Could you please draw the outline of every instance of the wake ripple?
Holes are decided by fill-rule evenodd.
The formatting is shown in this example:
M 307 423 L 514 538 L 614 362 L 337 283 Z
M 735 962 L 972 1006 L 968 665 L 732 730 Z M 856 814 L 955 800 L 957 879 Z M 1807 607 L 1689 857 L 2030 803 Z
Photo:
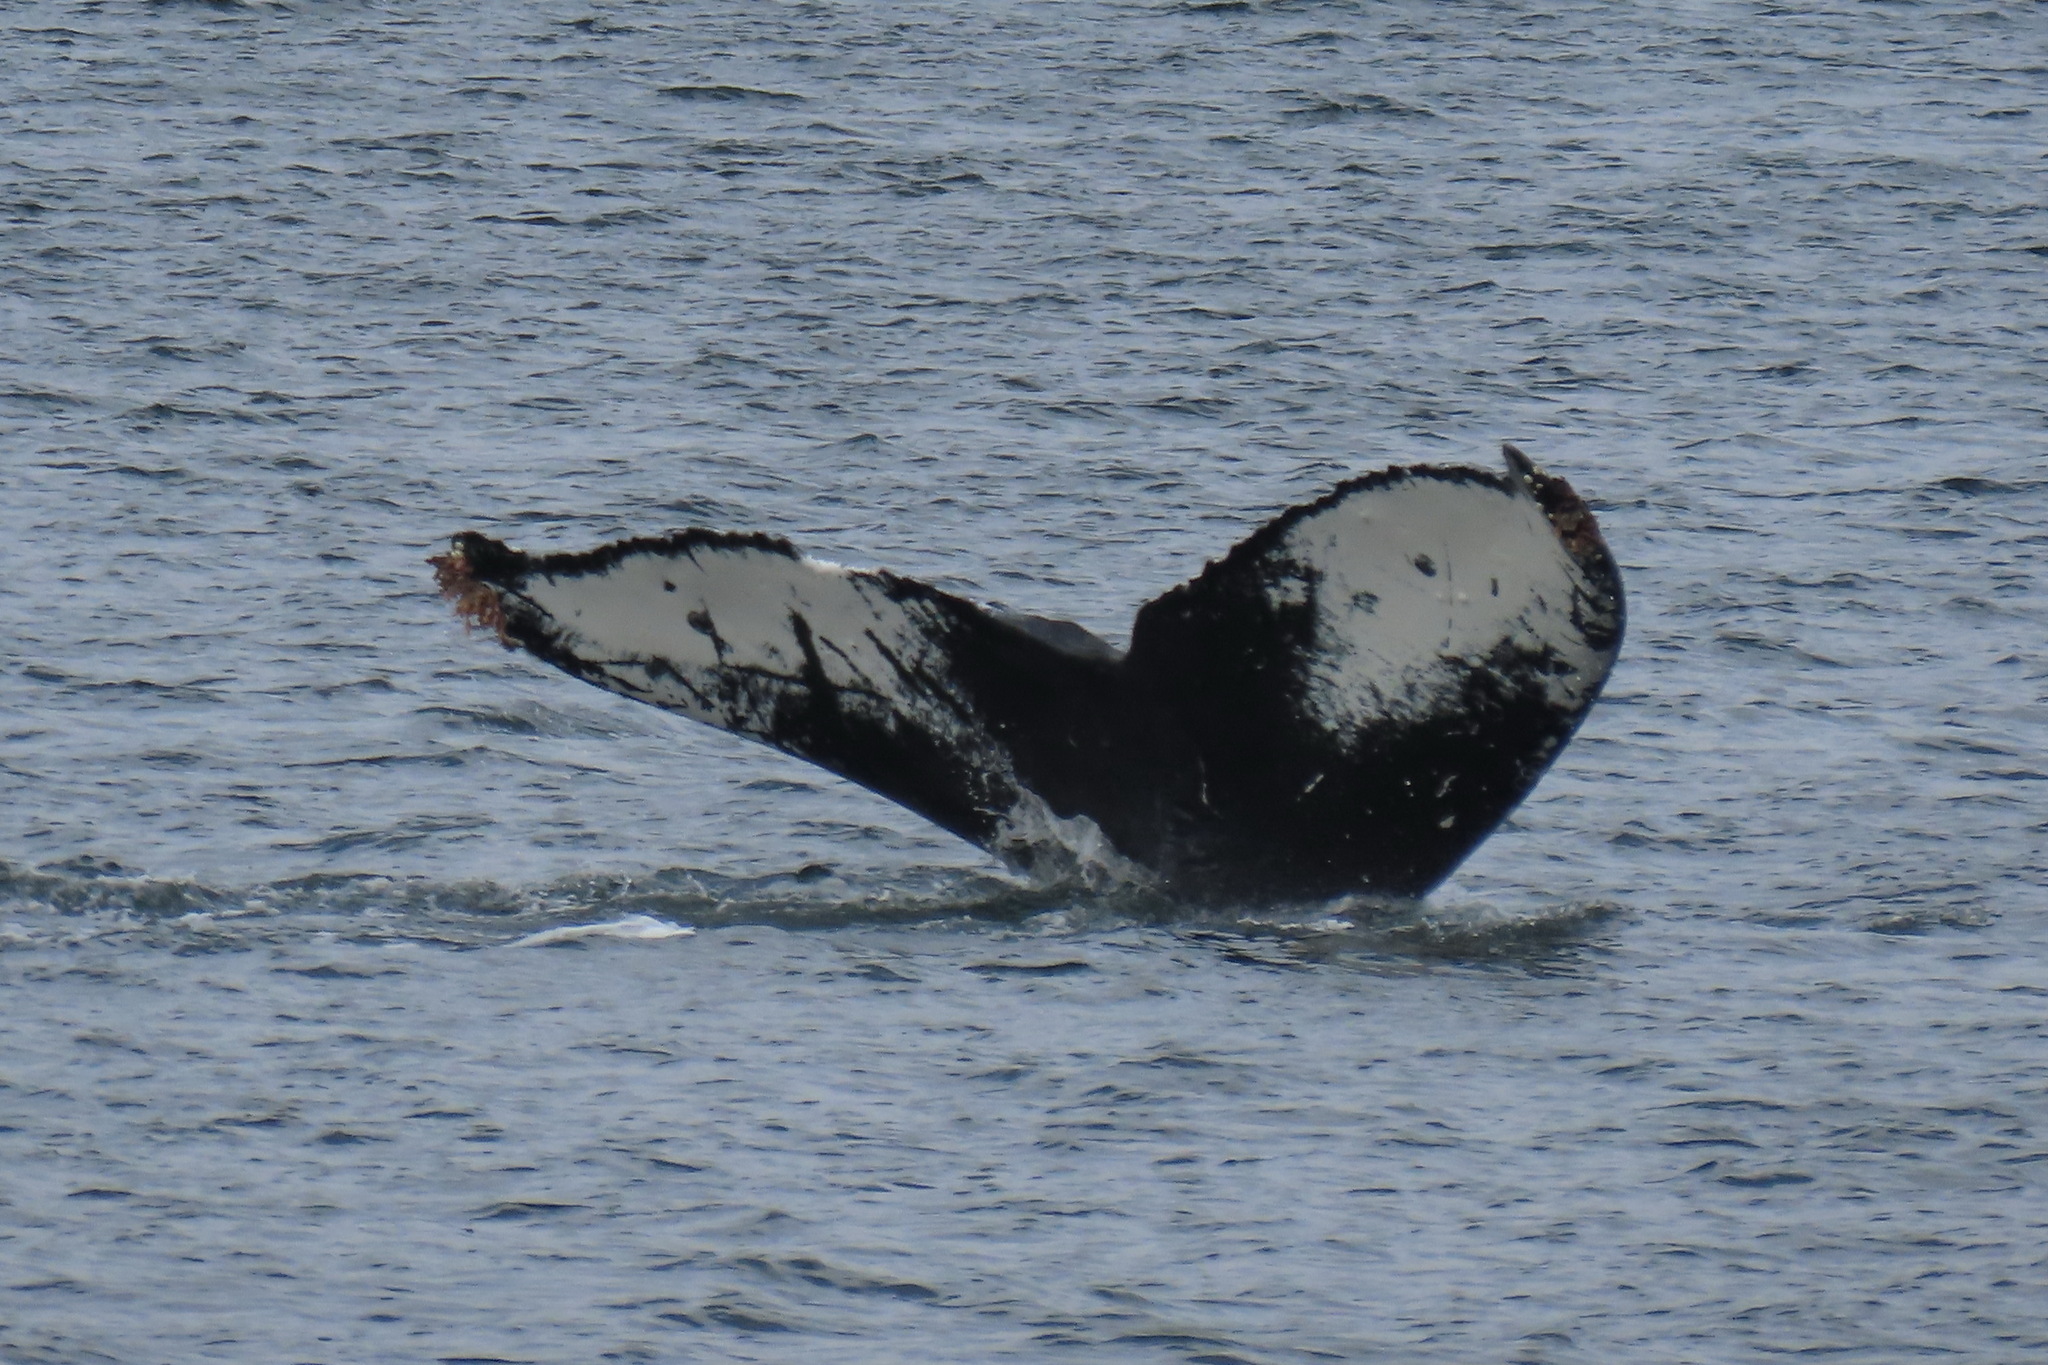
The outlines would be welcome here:
M 1617 912 L 1613 905 L 1581 903 L 1511 907 L 1481 902 L 1436 903 L 1354 896 L 1331 901 L 1189 905 L 1148 887 L 1092 886 L 1084 879 L 1048 885 L 953 868 L 916 868 L 894 874 L 886 885 L 855 881 L 820 863 L 766 876 L 741 877 L 682 867 L 639 873 L 590 873 L 533 885 L 368 874 L 319 874 L 241 887 L 150 876 L 110 860 L 83 858 L 33 867 L 0 860 L 0 951 L 71 948 L 94 942 L 193 952 L 231 952 L 328 936 L 357 943 L 416 942 L 461 949 L 503 946 L 538 947 L 683 938 L 700 929 L 758 925 L 797 931 L 928 925 L 936 929 L 1028 924 L 1034 933 L 1056 937 L 1102 935 L 1137 926 L 1219 946 L 1226 956 L 1263 966 L 1302 967 L 1361 958 L 1473 960 L 1532 959 L 1574 947 Z

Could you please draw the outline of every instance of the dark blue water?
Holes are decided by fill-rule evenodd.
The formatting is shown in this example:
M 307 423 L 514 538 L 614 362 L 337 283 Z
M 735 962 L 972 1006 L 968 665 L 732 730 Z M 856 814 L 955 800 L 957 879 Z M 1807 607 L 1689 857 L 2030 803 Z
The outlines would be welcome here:
M 543 2 L 461 13 L 401 5 L 11 4 L 0 15 L 0 1342 L 6 1361 L 819 1360 L 2018 1361 L 2048 1348 L 2048 893 L 2048 620 L 2040 590 L 2048 521 L 2048 29 L 2030 7 L 1939 4 L 568 5 Z M 1382 463 L 1486 461 L 1508 438 L 1590 496 L 1628 577 L 1632 635 L 1605 702 L 1516 819 L 1423 907 L 1245 905 L 1197 915 L 1145 898 L 1020 887 L 970 848 L 797 762 L 580 687 L 455 626 L 421 562 L 464 526 L 546 548 L 695 524 L 755 529 L 1120 637 L 1132 611 L 1281 508 Z

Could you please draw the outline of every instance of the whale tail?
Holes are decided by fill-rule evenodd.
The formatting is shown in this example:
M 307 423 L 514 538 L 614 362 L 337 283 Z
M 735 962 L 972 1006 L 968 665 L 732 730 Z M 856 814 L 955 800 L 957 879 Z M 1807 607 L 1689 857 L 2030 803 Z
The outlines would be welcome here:
M 1266 524 L 1197 576 L 1140 608 L 1126 653 L 1069 622 L 999 612 L 888 571 L 849 569 L 804 558 L 785 539 L 696 529 L 569 554 L 531 556 L 470 531 L 434 561 L 440 587 L 466 620 L 574 676 L 804 757 L 1029 870 L 1063 858 L 1045 831 L 1087 831 L 1179 893 L 1200 896 L 1420 895 L 1441 880 L 1529 791 L 1592 706 L 1620 648 L 1624 611 L 1619 575 L 1591 514 L 1570 487 L 1506 446 L 1506 474 L 1461 467 L 1394 467 L 1346 483 Z

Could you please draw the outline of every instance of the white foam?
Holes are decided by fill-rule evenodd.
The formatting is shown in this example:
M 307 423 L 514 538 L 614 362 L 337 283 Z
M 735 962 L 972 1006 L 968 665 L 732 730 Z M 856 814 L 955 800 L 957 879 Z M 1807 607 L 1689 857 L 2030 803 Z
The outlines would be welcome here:
M 1003 820 L 991 848 L 1003 860 L 1043 886 L 1076 884 L 1094 892 L 1157 885 L 1158 875 L 1119 852 L 1095 822 L 1086 816 L 1058 817 L 1042 799 L 1027 789 Z
M 642 941 L 692 936 L 697 932 L 694 928 L 642 914 L 629 916 L 609 922 L 559 926 L 527 935 L 503 946 L 515 948 L 542 947 L 596 939 L 612 939 Z

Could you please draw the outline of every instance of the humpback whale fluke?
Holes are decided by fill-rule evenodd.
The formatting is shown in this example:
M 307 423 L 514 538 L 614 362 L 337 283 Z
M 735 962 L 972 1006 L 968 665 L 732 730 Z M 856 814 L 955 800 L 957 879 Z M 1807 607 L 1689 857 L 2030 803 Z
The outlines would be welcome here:
M 1616 658 L 1623 631 L 1622 583 L 1592 515 L 1573 490 L 1506 445 L 1506 475 L 1469 467 L 1396 466 L 1350 481 L 1275 518 L 1190 580 L 1140 608 L 1125 652 L 1071 623 L 996 611 L 885 570 L 854 570 L 807 559 L 781 537 L 694 529 L 567 554 L 529 555 L 470 531 L 433 561 L 439 586 L 464 618 L 575 677 L 769 744 L 853 780 L 1027 870 L 1048 858 L 1046 821 L 1089 822 L 1115 851 L 1182 895 L 1287 898 L 1361 892 L 1419 896 L 1443 879 L 1525 796 L 1588 713 Z

